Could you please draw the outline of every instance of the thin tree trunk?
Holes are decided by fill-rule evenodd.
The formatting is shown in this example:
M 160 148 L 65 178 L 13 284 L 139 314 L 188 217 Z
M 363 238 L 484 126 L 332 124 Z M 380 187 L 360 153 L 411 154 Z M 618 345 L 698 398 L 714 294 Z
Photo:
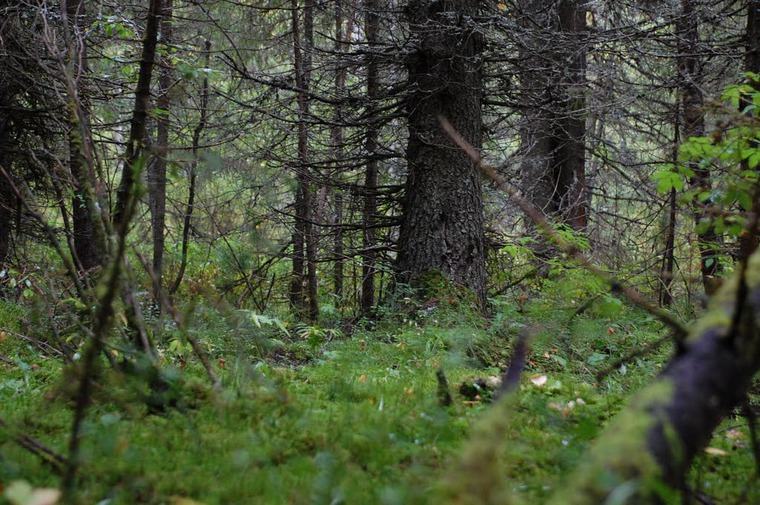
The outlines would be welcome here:
M 163 261 L 165 245 L 166 185 L 166 173 L 169 150 L 170 106 L 171 108 L 170 91 L 172 80 L 171 58 L 169 56 L 172 42 L 173 8 L 173 0 L 164 0 L 161 16 L 161 39 L 166 51 L 165 55 L 161 58 L 161 64 L 159 68 L 159 86 L 158 97 L 156 105 L 160 112 L 157 119 L 157 147 L 155 161 L 149 165 L 148 176 L 148 187 L 149 205 L 151 216 L 153 250 L 152 265 L 153 295 L 157 309 L 161 309 L 160 299 L 162 295 Z
M 192 147 L 192 159 L 189 170 L 189 178 L 188 199 L 183 219 L 183 226 L 180 264 L 177 275 L 169 290 L 169 294 L 172 295 L 177 292 L 182 282 L 187 263 L 191 226 L 192 228 L 192 216 L 194 211 L 195 201 L 197 170 L 197 166 L 200 154 L 200 142 L 202 134 L 206 126 L 207 118 L 209 95 L 209 87 L 208 76 L 204 76 L 200 100 L 200 117 L 199 122 L 193 132 Z M 206 66 L 210 65 L 210 54 L 211 42 L 206 40 L 204 48 L 206 60 Z
M 113 218 L 114 224 L 118 227 L 126 226 L 128 219 L 126 212 L 129 207 L 129 200 L 134 197 L 133 189 L 138 182 L 139 173 L 145 160 L 145 145 L 148 114 L 150 103 L 150 90 L 153 67 L 155 62 L 159 20 L 162 10 L 162 0 L 150 0 L 137 84 L 135 92 L 135 104 L 131 119 L 131 125 L 122 172 L 122 177 L 116 193 L 116 200 Z
M 296 167 L 296 178 L 297 186 L 295 204 L 295 224 L 293 236 L 294 251 L 293 258 L 293 271 L 290 290 L 290 301 L 293 309 L 299 317 L 306 317 L 313 322 L 318 319 L 318 308 L 316 266 L 316 247 L 313 228 L 311 221 L 311 202 L 312 198 L 310 168 L 309 170 L 310 157 L 307 119 L 309 115 L 309 100 L 308 93 L 310 85 L 313 39 L 313 20 L 314 0 L 306 0 L 303 10 L 303 38 L 301 35 L 298 0 L 292 0 L 292 24 L 294 59 L 294 69 L 296 77 L 298 116 L 297 136 L 298 142 L 298 159 Z M 308 295 L 308 312 L 304 313 L 305 308 L 306 295 Z M 308 291 L 303 291 L 306 282 Z
M 675 237 L 677 214 L 677 196 L 676 191 L 673 187 L 670 192 L 668 200 L 668 219 L 665 232 L 665 249 L 663 255 L 663 265 L 661 270 L 659 292 L 659 304 L 663 307 L 669 307 L 672 303 L 672 297 L 671 288 L 674 278 L 674 274 L 675 258 L 674 254 L 675 250 Z
M 85 74 L 88 70 L 86 40 L 79 20 L 85 16 L 85 7 L 84 0 L 67 1 L 62 0 L 61 5 L 66 27 L 65 39 L 67 48 L 67 64 L 64 77 L 69 99 L 70 114 L 69 149 L 69 161 L 73 190 L 72 206 L 73 244 L 72 254 L 79 269 L 86 272 L 103 265 L 106 255 L 106 232 L 103 218 L 95 191 L 96 183 L 94 150 L 91 131 L 89 103 L 82 85 Z
M 376 108 L 375 103 L 378 99 L 380 88 L 379 71 L 377 57 L 373 52 L 378 50 L 379 36 L 379 10 L 380 6 L 378 0 L 365 0 L 364 4 L 365 16 L 365 31 L 369 53 L 367 58 L 367 91 L 368 109 L 366 114 L 368 125 L 366 136 L 367 162 L 365 168 L 363 222 L 362 279 L 362 289 L 360 309 L 363 314 L 368 314 L 375 305 L 375 268 L 376 258 L 375 217 L 377 213 L 377 206 L 376 189 L 378 182 L 378 158 L 377 154 L 379 133 L 375 115 Z
M 344 245 L 343 210 L 344 202 L 342 185 L 336 184 L 333 190 L 333 203 L 334 207 L 333 222 L 334 227 L 333 244 L 333 255 L 335 259 L 333 266 L 333 291 L 338 305 L 342 305 L 344 296 Z M 334 168 L 333 180 L 339 180 L 341 167 L 341 162 L 344 158 L 344 138 L 341 124 L 343 120 L 343 111 L 341 105 L 335 105 L 332 124 L 330 128 L 330 137 L 332 157 L 335 163 Z M 336 0 L 334 16 L 335 34 L 335 50 L 338 55 L 346 52 L 348 48 L 347 36 L 353 32 L 353 13 L 346 17 L 343 0 Z M 347 72 L 347 67 L 342 60 L 337 63 L 334 88 L 336 97 L 342 97 L 345 92 Z M 348 25 L 345 31 L 343 25 L 347 20 Z
M 705 131 L 704 106 L 704 97 L 701 89 L 703 74 L 699 57 L 698 13 L 692 0 L 681 0 L 681 12 L 676 24 L 676 33 L 679 51 L 678 63 L 682 100 L 682 139 L 687 140 L 691 137 L 702 137 Z M 701 220 L 712 220 L 713 206 L 709 199 L 702 203 L 695 200 L 693 216 L 697 230 L 697 245 L 700 255 L 700 270 L 705 291 L 710 295 L 716 288 L 716 277 L 721 270 L 718 258 L 719 251 L 717 246 L 721 238 L 715 231 L 715 227 L 711 224 L 702 231 Z M 691 180 L 691 186 L 708 192 L 712 187 L 709 170 L 705 168 L 701 168 L 697 162 L 691 162 L 688 167 L 695 173 Z
M 8 183 L 0 176 L 0 271 L 4 270 L 6 263 L 9 258 L 11 252 L 13 220 L 12 218 L 15 207 L 15 197 Z M 0 130 L 0 152 L 3 152 L 4 142 L 3 132 Z M 8 166 L 7 162 L 0 157 L 0 170 Z

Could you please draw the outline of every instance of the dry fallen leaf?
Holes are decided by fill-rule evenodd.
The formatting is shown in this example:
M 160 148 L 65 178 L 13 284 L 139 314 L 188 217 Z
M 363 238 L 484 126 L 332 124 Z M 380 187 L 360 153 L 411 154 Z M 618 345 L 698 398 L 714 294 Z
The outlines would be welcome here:
M 728 452 L 724 451 L 724 450 L 712 447 L 708 447 L 704 449 L 705 453 L 716 456 L 724 456 L 728 455 Z
M 366 374 L 361 374 L 358 379 L 358 382 L 361 383 L 365 383 L 368 379 L 368 378 Z
M 542 386 L 546 384 L 548 380 L 548 377 L 544 374 L 535 374 L 537 375 L 530 376 L 529 379 L 534 385 L 538 386 Z

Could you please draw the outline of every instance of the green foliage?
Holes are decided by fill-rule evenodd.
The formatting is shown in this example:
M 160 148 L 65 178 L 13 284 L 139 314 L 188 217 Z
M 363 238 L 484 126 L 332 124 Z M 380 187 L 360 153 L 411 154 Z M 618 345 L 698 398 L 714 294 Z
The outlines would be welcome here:
M 660 324 L 605 295 L 603 284 L 572 268 L 547 282 L 547 295 L 530 300 L 523 311 L 507 297 L 495 300 L 493 319 L 476 318 L 465 304 L 412 304 L 409 311 L 388 317 L 374 328 L 357 328 L 350 336 L 328 326 L 296 325 L 272 315 L 200 305 L 188 313 L 188 329 L 208 351 L 224 389 L 215 395 L 192 351 L 182 351 L 183 367 L 164 366 L 161 371 L 138 361 L 128 377 L 113 373 L 105 362 L 98 390 L 85 424 L 79 501 L 89 503 L 181 503 L 183 498 L 205 503 L 438 503 L 458 490 L 456 464 L 464 448 L 483 483 L 528 503 L 542 503 L 562 485 L 562 478 L 578 465 L 602 425 L 620 409 L 626 397 L 651 379 L 668 356 L 668 349 L 633 357 L 598 377 L 630 349 L 641 349 L 661 335 Z M 71 416 L 70 396 L 60 392 L 58 384 L 69 384 L 72 377 L 61 375 L 59 363 L 23 346 L 9 347 L 0 341 L 0 353 L 15 360 L 2 371 L 15 385 L 4 389 L 0 415 L 9 425 L 0 429 L 0 482 L 19 489 L 56 488 L 59 480 L 39 460 L 11 441 L 20 431 L 64 454 Z M 490 409 L 486 403 L 465 401 L 457 391 L 461 382 L 496 375 L 507 365 L 516 334 L 531 326 L 530 352 L 517 395 L 505 406 Z M 711 485 L 710 492 L 725 498 L 738 495 L 730 479 L 752 464 L 749 445 L 739 445 L 722 459 L 706 459 L 693 482 Z M 177 328 L 158 318 L 153 329 L 169 364 Z M 443 366 L 455 400 L 451 408 L 438 405 L 436 370 Z M 17 306 L 0 304 L 0 317 L 15 317 Z M 579 305 L 596 296 L 586 312 L 575 314 Z M 569 297 L 568 310 L 558 310 L 556 301 Z M 150 387 L 158 376 L 165 389 Z M 483 419 L 490 427 L 472 427 Z M 162 405 L 162 415 L 148 414 Z M 725 436 L 718 447 L 731 443 Z
M 734 238 L 741 235 L 746 225 L 746 213 L 752 209 L 752 195 L 758 180 L 758 165 L 760 161 L 760 128 L 757 122 L 760 93 L 750 82 L 760 82 L 760 76 L 748 72 L 747 83 L 731 85 L 726 88 L 721 98 L 730 105 L 731 109 L 726 108 L 722 112 L 727 118 L 711 136 L 692 137 L 681 143 L 678 155 L 678 165 L 668 164 L 664 165 L 652 175 L 660 193 L 667 193 L 674 189 L 681 192 L 680 201 L 685 204 L 702 204 L 709 203 L 725 211 L 720 213 L 705 215 L 697 226 L 697 233 L 703 233 L 712 225 L 716 233 Z M 711 187 L 689 186 L 696 175 L 695 170 L 709 171 Z

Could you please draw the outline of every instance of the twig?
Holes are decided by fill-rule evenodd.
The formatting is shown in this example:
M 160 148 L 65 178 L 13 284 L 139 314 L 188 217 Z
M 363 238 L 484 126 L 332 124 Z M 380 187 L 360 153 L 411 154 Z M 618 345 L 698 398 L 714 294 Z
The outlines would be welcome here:
M 622 365 L 635 358 L 647 355 L 656 350 L 665 343 L 671 340 L 670 336 L 666 335 L 647 345 L 642 348 L 635 350 L 620 358 L 596 374 L 596 378 L 597 382 L 600 382 L 609 375 L 616 370 Z
M 216 374 L 210 361 L 206 353 L 197 340 L 187 331 L 185 319 L 176 309 L 169 298 L 162 290 L 159 302 L 164 309 L 166 310 L 191 346 L 194 352 L 203 366 L 216 392 L 221 391 L 221 382 L 218 375 Z M 136 257 L 151 278 L 151 281 L 155 283 L 157 279 L 154 272 L 144 256 L 140 252 L 135 250 Z
M 574 259 L 587 270 L 605 281 L 610 287 L 610 292 L 621 295 L 635 305 L 644 309 L 657 317 L 673 330 L 675 339 L 682 342 L 688 333 L 685 327 L 670 313 L 654 305 L 633 289 L 627 287 L 591 262 L 577 247 L 566 240 L 562 237 L 537 207 L 520 195 L 517 189 L 503 178 L 453 127 L 445 117 L 438 117 L 442 127 L 452 140 L 475 161 L 483 174 L 511 197 L 514 201 L 538 226 L 545 236 L 558 246 L 561 250 Z
M 56 353 L 65 357 L 65 353 L 61 350 L 54 347 L 48 343 L 34 338 L 29 336 L 18 333 L 4 328 L 0 328 L 0 331 L 7 334 L 27 341 L 37 346 L 44 351 L 52 354 Z
M 39 457 L 46 463 L 52 466 L 55 473 L 62 473 L 66 463 L 66 458 L 58 453 L 49 448 L 37 440 L 25 434 L 17 434 L 12 438 L 18 445 Z M 4 419 L 0 418 L 0 426 L 4 427 L 8 427 L 8 423 Z

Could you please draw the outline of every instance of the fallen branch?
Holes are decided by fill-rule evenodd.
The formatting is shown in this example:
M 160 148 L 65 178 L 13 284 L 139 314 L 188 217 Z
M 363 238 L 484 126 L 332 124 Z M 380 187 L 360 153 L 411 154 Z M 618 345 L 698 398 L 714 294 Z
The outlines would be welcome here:
M 25 434 L 18 434 L 13 436 L 14 442 L 31 453 L 41 458 L 43 462 L 51 466 L 56 473 L 61 474 L 66 465 L 66 458 L 58 453 L 49 448 L 37 440 Z M 8 427 L 8 423 L 0 417 L 0 427 Z

